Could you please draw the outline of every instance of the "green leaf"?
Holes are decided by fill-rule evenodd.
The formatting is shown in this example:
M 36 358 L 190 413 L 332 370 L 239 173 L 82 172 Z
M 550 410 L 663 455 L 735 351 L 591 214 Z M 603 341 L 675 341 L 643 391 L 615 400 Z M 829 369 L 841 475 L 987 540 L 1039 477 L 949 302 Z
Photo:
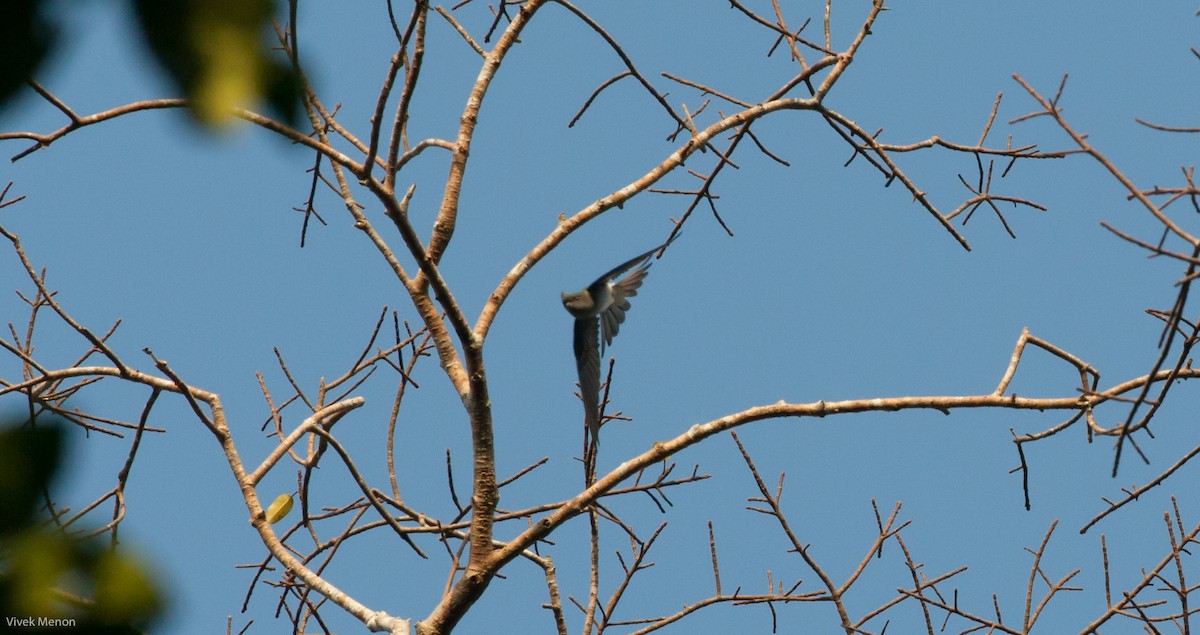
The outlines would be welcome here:
M 100 621 L 112 624 L 131 622 L 144 622 L 158 613 L 162 606 L 162 600 L 145 567 L 130 555 L 106 550 L 100 554 L 96 561 L 92 572 L 95 589 L 95 614 Z
M 11 595 L 7 600 L 10 609 L 16 615 L 33 615 L 54 616 L 61 615 L 63 608 L 55 590 L 73 564 L 74 545 L 62 535 L 29 529 L 5 540 L 4 557 L 11 586 L 8 590 Z
M 63 443 L 63 432 L 60 426 L 43 424 L 35 428 L 25 425 L 0 430 L 0 536 L 30 525 L 34 522 L 41 494 L 49 484 L 59 464 Z
M 56 38 L 56 30 L 45 18 L 44 6 L 49 3 L 39 0 L 3 0 L 3 9 L 0 13 L 0 61 L 0 104 L 1 110 L 33 74 L 44 60 Z

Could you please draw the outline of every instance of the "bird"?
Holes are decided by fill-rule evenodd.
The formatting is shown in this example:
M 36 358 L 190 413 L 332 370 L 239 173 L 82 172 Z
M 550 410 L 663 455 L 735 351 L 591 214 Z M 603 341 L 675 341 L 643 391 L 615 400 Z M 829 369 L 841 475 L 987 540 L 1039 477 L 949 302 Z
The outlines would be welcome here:
M 635 296 L 646 277 L 652 263 L 651 256 L 669 245 L 678 234 L 672 239 L 623 263 L 604 274 L 582 290 L 575 292 L 563 292 L 561 296 L 564 307 L 574 318 L 573 346 L 579 381 L 580 394 L 585 412 L 585 423 L 594 447 L 599 447 L 599 414 L 600 356 L 616 335 L 630 308 L 629 298 Z M 634 270 L 620 280 L 613 280 L 631 269 Z

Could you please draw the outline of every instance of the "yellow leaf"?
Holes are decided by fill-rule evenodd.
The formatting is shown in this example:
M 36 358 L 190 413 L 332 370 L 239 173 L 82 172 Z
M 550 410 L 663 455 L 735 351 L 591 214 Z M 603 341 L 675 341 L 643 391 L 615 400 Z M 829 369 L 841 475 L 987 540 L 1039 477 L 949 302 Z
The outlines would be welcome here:
M 266 518 L 269 523 L 274 524 L 285 518 L 291 510 L 294 503 L 292 495 L 288 494 L 280 494 L 272 503 L 266 511 Z

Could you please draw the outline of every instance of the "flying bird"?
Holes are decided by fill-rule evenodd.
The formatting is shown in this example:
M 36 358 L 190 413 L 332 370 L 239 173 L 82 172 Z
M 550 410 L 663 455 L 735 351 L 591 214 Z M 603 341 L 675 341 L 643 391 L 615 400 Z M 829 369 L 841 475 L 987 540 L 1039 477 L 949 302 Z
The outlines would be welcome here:
M 594 445 L 598 448 L 599 414 L 600 357 L 606 346 L 610 345 L 631 306 L 628 298 L 635 296 L 647 275 L 652 255 L 668 245 L 668 241 L 610 270 L 581 291 L 561 294 L 564 307 L 575 318 L 573 344 L 579 380 L 580 393 L 585 411 L 585 422 Z M 634 270 L 619 281 L 613 280 L 631 269 Z

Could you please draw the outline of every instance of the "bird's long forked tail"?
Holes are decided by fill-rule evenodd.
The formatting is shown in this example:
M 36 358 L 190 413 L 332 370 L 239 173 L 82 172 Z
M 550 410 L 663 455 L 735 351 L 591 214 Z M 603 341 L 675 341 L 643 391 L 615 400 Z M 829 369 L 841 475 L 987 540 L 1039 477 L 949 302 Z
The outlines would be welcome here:
M 607 375 L 604 383 L 599 385 L 597 392 L 599 396 L 598 403 L 595 409 L 587 412 L 595 412 L 595 417 L 590 421 L 585 416 L 584 453 L 585 475 L 585 487 L 589 487 L 594 483 L 596 475 L 597 458 L 599 449 L 599 431 L 605 417 L 604 408 L 608 403 L 608 390 L 612 377 L 615 361 L 610 359 Z

